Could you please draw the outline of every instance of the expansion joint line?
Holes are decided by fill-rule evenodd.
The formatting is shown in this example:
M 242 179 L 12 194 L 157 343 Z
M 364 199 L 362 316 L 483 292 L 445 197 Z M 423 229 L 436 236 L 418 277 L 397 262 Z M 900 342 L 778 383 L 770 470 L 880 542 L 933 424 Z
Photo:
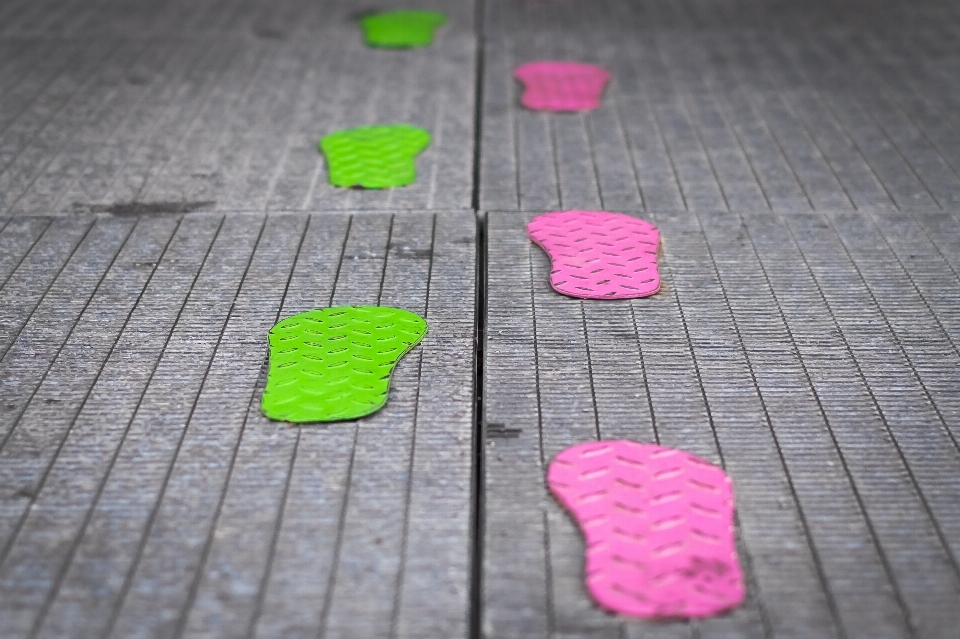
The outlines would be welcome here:
M 485 37 L 484 36 L 485 0 L 476 0 L 474 17 L 475 47 L 474 135 L 471 207 L 476 218 L 475 321 L 474 366 L 473 467 L 471 533 L 471 558 L 468 627 L 470 639 L 482 639 L 482 593 L 485 467 L 484 462 L 485 436 L 483 401 L 484 385 L 484 348 L 486 331 L 487 259 L 487 216 L 481 209 L 481 158 Z

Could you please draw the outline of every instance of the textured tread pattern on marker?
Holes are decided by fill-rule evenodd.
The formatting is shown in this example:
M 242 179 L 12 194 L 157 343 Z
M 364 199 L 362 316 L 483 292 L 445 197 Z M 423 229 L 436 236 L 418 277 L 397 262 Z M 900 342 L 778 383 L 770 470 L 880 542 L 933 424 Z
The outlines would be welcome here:
M 446 16 L 442 13 L 433 11 L 411 10 L 401 10 L 365 16 L 361 20 L 361 26 L 364 32 L 365 42 L 368 46 L 384 48 L 407 48 L 427 46 L 432 43 L 435 31 L 446 22 Z
M 416 314 L 397 308 L 369 306 L 345 306 L 304 312 L 285 319 L 275 325 L 269 333 L 270 357 L 267 385 L 262 398 L 262 410 L 268 418 L 292 422 L 314 422 L 356 419 L 374 413 L 386 403 L 392 372 L 401 357 L 418 343 L 427 331 L 427 323 Z
M 660 290 L 660 278 L 657 262 L 660 237 L 658 229 L 648 222 L 624 214 L 593 211 L 565 211 L 547 213 L 536 217 L 527 226 L 528 236 L 548 253 L 552 262 L 550 284 L 557 292 L 574 297 L 589 299 L 624 299 L 650 296 Z
M 648 618 L 712 616 L 736 606 L 744 599 L 745 589 L 734 542 L 732 482 L 722 469 L 684 451 L 624 440 L 583 443 L 569 448 L 557 455 L 549 466 L 548 485 L 556 497 L 576 518 L 586 539 L 586 583 L 594 599 L 604 608 L 632 616 Z
M 602 93 L 610 78 L 610 73 L 605 69 L 595 65 L 573 62 L 547 61 L 538 61 L 525 64 L 516 68 L 513 76 L 524 84 L 524 90 L 520 103 L 530 109 L 544 111 L 586 111 L 600 107 Z
M 318 145 L 326 159 L 330 183 L 339 187 L 359 187 L 376 189 L 405 186 L 416 182 L 415 157 L 429 145 L 431 137 L 426 130 L 406 124 L 367 126 L 338 131 L 323 137 Z

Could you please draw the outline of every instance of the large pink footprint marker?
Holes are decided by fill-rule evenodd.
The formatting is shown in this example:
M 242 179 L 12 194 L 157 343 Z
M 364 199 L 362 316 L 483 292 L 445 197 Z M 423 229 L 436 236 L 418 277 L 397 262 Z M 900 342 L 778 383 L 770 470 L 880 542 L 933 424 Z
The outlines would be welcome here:
M 618 299 L 639 298 L 652 295 L 660 289 L 660 277 L 657 265 L 659 242 L 659 230 L 650 223 L 624 214 L 593 211 L 575 211 L 550 212 L 536 217 L 527 226 L 528 236 L 548 253 L 552 261 L 551 286 L 559 293 L 584 299 Z
M 627 615 L 648 618 L 712 616 L 741 604 L 746 592 L 734 542 L 732 482 L 722 469 L 684 451 L 623 440 L 584 443 L 568 448 L 556 456 L 549 466 L 548 483 L 556 498 L 577 518 L 586 540 L 586 583 L 593 598 L 604 608 Z
M 595 109 L 600 106 L 601 95 L 610 77 L 610 73 L 601 67 L 577 62 L 539 61 L 518 66 L 513 75 L 526 86 L 520 102 L 530 109 L 546 111 L 583 111 Z

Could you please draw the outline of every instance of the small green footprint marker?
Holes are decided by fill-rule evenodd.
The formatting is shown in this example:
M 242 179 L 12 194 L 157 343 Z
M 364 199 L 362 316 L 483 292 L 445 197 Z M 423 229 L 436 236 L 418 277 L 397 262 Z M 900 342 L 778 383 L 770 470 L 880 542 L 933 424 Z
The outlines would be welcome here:
M 399 10 L 366 16 L 360 20 L 367 46 L 385 48 L 407 48 L 428 46 L 432 43 L 435 30 L 445 23 L 446 18 L 443 13 L 431 11 L 411 10 Z
M 427 324 L 420 316 L 402 309 L 373 306 L 344 306 L 304 312 L 279 321 L 269 332 L 270 357 L 267 383 L 262 398 L 262 411 L 268 418 L 291 422 L 323 422 L 357 419 L 379 410 L 387 401 L 392 371 L 402 356 L 419 343 L 427 331 Z
M 338 187 L 358 187 L 377 189 L 404 186 L 414 183 L 416 179 L 415 157 L 429 145 L 431 137 L 427 131 L 407 124 L 366 126 L 334 132 L 322 138 L 318 145 L 326 160 L 331 184 Z

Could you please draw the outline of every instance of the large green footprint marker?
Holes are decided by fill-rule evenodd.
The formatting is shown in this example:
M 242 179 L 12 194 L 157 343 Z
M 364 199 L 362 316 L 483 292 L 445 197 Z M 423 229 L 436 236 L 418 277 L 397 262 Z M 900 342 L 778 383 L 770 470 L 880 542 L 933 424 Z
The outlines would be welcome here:
M 445 23 L 446 18 L 443 13 L 431 11 L 411 10 L 400 10 L 366 16 L 360 20 L 367 46 L 385 48 L 407 48 L 427 46 L 432 43 L 435 30 Z
M 366 126 L 334 132 L 322 138 L 318 146 L 326 158 L 330 183 L 338 187 L 358 187 L 377 189 L 404 186 L 414 183 L 416 179 L 415 157 L 429 145 L 431 137 L 426 130 L 406 124 Z
M 293 422 L 322 422 L 357 419 L 379 410 L 387 401 L 391 375 L 400 358 L 420 341 L 428 330 L 425 320 L 413 313 L 397 308 L 370 306 L 345 306 L 304 312 L 280 321 L 269 332 L 270 357 L 267 383 L 262 399 L 262 412 L 271 419 Z

